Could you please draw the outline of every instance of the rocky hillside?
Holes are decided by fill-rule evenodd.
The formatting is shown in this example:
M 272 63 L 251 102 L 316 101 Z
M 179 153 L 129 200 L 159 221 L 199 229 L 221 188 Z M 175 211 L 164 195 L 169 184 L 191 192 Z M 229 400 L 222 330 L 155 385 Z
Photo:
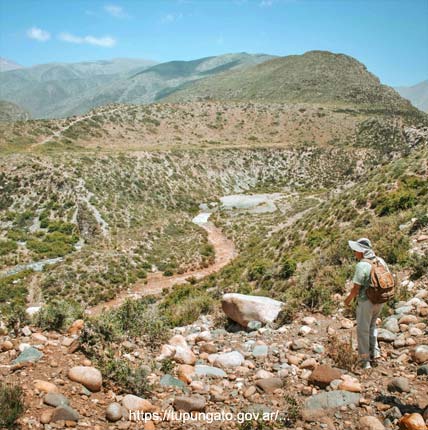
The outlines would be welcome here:
M 24 121 L 30 119 L 30 114 L 19 106 L 13 103 L 0 100 L 0 122 L 5 122 Z
M 107 61 L 90 62 L 69 64 L 59 63 L 46 64 L 18 70 L 12 70 L 1 74 L 0 85 L 0 98 L 19 104 L 29 111 L 34 118 L 59 118 L 84 113 L 95 107 L 111 103 L 151 103 L 172 89 L 186 82 L 216 74 L 225 70 L 236 69 L 268 60 L 273 56 L 242 54 L 229 54 L 216 57 L 209 57 L 192 61 L 176 61 L 159 64 L 146 60 L 118 59 Z
M 353 58 L 343 54 L 336 54 L 326 51 L 311 51 L 304 54 L 277 58 L 248 69 L 243 72 L 227 72 L 217 76 L 186 85 L 169 96 L 167 101 L 212 100 L 230 100 L 234 101 L 243 100 L 272 101 L 288 103 L 316 103 L 332 105 L 347 106 L 394 112 L 413 112 L 414 110 L 408 101 L 404 100 L 391 88 L 381 84 L 378 78 L 368 71 L 364 65 Z

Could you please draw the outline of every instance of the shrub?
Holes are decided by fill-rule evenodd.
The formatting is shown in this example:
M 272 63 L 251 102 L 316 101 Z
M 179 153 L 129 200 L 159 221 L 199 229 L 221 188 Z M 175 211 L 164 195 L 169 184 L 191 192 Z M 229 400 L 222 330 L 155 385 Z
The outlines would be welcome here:
M 83 315 L 83 310 L 79 304 L 72 301 L 58 300 L 54 300 L 45 306 L 36 314 L 35 323 L 40 327 L 46 330 L 54 330 L 58 331 L 65 330 L 77 319 L 81 318 Z
M 7 385 L 6 383 L 0 382 L 0 428 L 13 429 L 16 425 L 16 421 L 23 412 L 24 411 L 23 394 L 22 388 L 18 386 Z
M 282 262 L 279 273 L 279 277 L 282 279 L 287 279 L 291 277 L 295 272 L 297 265 L 296 261 L 288 257 L 285 257 L 282 261 Z
M 423 276 L 428 274 L 428 255 L 413 255 L 410 259 L 409 265 L 412 271 L 410 278 L 412 280 L 416 280 L 422 277 Z
M 352 336 L 350 336 L 348 340 L 341 339 L 334 335 L 329 337 L 326 351 L 328 356 L 332 359 L 335 365 L 340 368 L 345 370 L 352 371 L 357 363 L 358 356 L 352 345 Z
M 14 251 L 17 249 L 17 245 L 16 242 L 9 240 L 0 240 L 0 256 L 2 256 Z

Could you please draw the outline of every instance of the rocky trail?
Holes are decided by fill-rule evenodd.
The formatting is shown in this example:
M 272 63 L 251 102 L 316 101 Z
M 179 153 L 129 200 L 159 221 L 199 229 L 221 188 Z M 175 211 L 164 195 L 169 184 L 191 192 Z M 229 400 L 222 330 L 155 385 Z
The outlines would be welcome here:
M 256 428 L 240 422 L 246 418 L 254 423 L 255 418 L 264 421 L 265 428 L 322 429 L 399 429 L 418 430 L 425 429 L 428 418 L 428 337 L 427 328 L 428 306 L 428 280 L 426 276 L 415 283 L 407 279 L 401 281 L 411 297 L 407 301 L 396 303 L 384 320 L 379 322 L 379 338 L 382 354 L 377 366 L 364 372 L 352 366 L 353 351 L 349 349 L 350 338 L 355 345 L 355 324 L 340 304 L 335 315 L 328 317 L 317 314 L 301 313 L 292 323 L 278 326 L 271 323 L 280 308 L 280 303 L 266 298 L 230 294 L 223 297 L 222 306 L 225 313 L 248 327 L 230 326 L 227 331 L 210 316 L 203 316 L 190 326 L 175 328 L 169 341 L 155 353 L 143 342 L 125 342 L 122 346 L 123 358 L 148 370 L 147 380 L 153 385 L 150 394 L 142 398 L 129 393 L 117 393 L 115 389 L 76 347 L 83 321 L 76 321 L 66 333 L 43 331 L 35 327 L 24 327 L 17 337 L 4 334 L 0 343 L 0 370 L 2 379 L 20 384 L 24 388 L 26 409 L 19 423 L 22 429 L 49 429 L 71 427 L 82 429 L 239 429 Z M 193 411 L 196 420 L 183 423 L 184 415 L 177 414 Z M 161 369 L 166 359 L 174 365 L 167 371 Z M 336 296 L 336 300 L 341 303 L 344 297 Z M 143 413 L 148 414 L 142 422 Z
M 215 253 L 215 260 L 213 264 L 208 267 L 195 270 L 171 276 L 166 276 L 159 272 L 149 273 L 147 279 L 144 284 L 139 283 L 129 290 L 120 294 L 112 300 L 93 307 L 87 310 L 88 315 L 98 315 L 105 310 L 120 306 L 126 299 L 131 298 L 133 299 L 149 295 L 161 293 L 163 289 L 168 289 L 176 285 L 185 283 L 190 278 L 200 279 L 218 271 L 229 263 L 237 254 L 234 244 L 213 223 L 207 221 L 197 223 L 208 232 L 208 242 L 214 247 Z

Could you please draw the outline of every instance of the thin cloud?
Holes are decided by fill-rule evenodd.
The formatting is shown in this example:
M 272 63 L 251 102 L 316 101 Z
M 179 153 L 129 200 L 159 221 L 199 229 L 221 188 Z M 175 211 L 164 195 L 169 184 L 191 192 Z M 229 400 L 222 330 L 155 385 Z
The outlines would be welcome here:
M 273 4 L 273 0 L 262 0 L 259 4 L 259 6 L 264 8 L 271 7 Z
M 169 24 L 180 20 L 183 18 L 183 14 L 181 13 L 170 13 L 162 17 L 161 22 L 164 24 Z
M 121 6 L 115 5 L 109 4 L 111 5 L 106 5 L 104 8 L 104 10 L 112 16 L 118 18 L 126 18 L 129 16 L 124 10 Z
M 86 44 L 104 47 L 112 47 L 116 45 L 116 40 L 110 36 L 100 37 L 99 38 L 89 35 L 81 37 L 68 33 L 62 33 L 57 37 L 61 40 L 65 42 L 77 44 Z
M 49 40 L 51 36 L 50 33 L 37 27 L 33 27 L 27 30 L 27 36 L 32 39 L 42 42 Z

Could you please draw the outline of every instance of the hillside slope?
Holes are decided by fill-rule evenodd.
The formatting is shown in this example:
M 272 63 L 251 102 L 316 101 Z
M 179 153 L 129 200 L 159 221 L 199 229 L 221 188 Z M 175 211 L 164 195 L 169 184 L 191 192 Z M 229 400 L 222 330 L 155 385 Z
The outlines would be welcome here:
M 7 122 L 27 120 L 30 119 L 30 114 L 19 106 L 13 103 L 1 100 L 0 101 L 0 122 Z
M 408 101 L 404 100 L 391 88 L 381 84 L 378 78 L 369 72 L 364 65 L 353 58 L 343 54 L 335 54 L 325 51 L 311 51 L 301 55 L 296 55 L 278 58 L 253 67 L 241 72 L 228 72 L 187 85 L 167 97 L 167 101 L 183 101 L 207 99 L 218 100 L 245 100 L 270 101 L 290 103 L 315 103 L 337 105 L 356 106 L 373 110 L 379 109 L 392 112 L 409 111 L 414 110 Z

